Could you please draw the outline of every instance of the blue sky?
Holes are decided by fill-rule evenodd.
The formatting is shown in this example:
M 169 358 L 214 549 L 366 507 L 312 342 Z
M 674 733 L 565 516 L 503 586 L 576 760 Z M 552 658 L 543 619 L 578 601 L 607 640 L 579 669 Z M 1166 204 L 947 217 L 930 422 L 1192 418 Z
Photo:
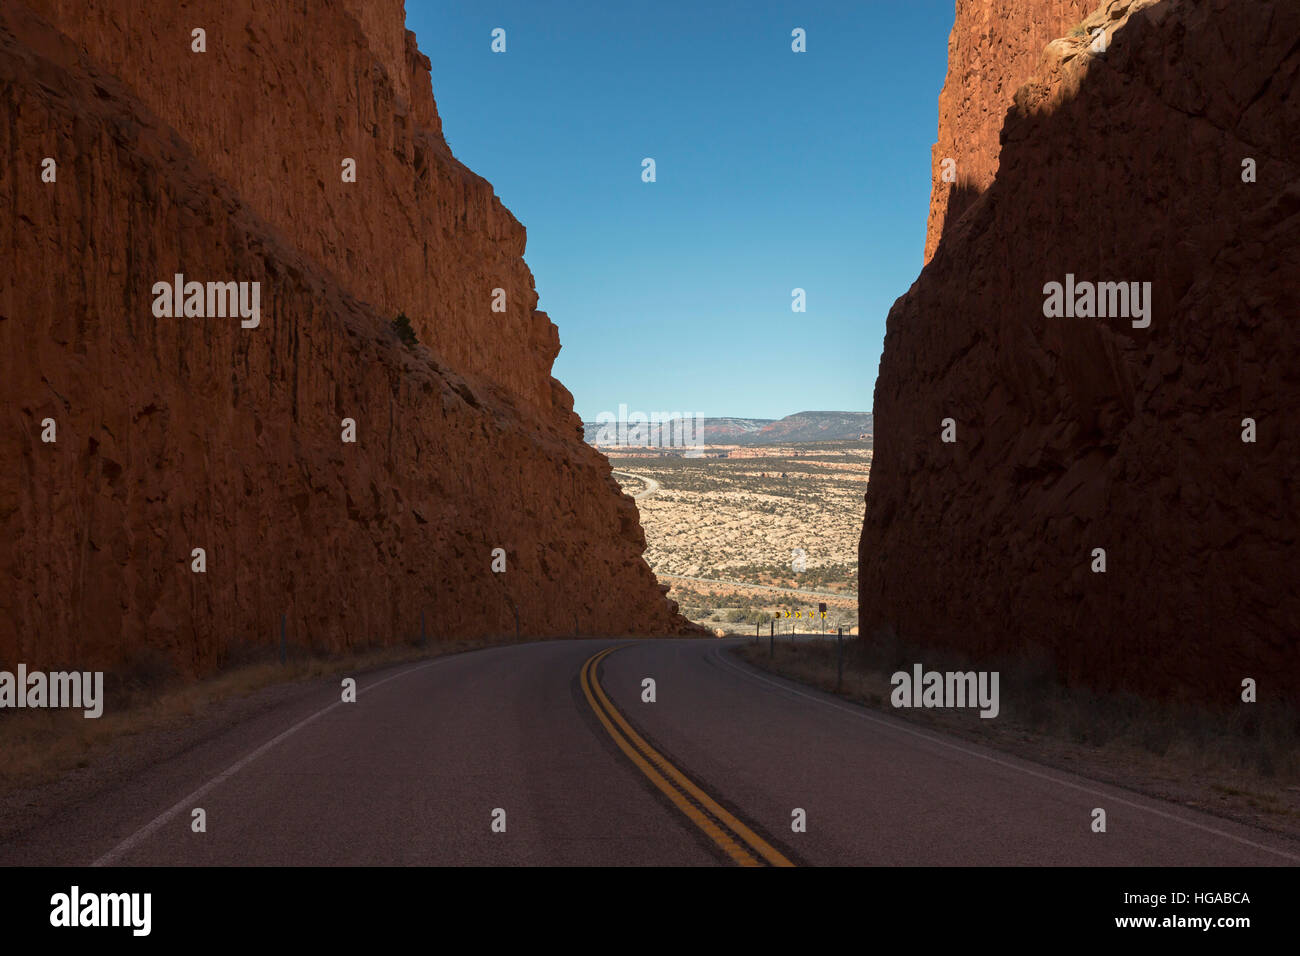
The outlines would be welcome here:
M 774 418 L 805 409 L 869 411 L 888 309 L 920 271 L 930 184 L 930 160 L 954 0 L 823 2 L 473 2 L 437 3 L 407 0 L 407 24 L 432 62 L 433 86 L 448 142 L 457 157 L 486 180 L 529 231 L 526 259 L 536 278 L 541 306 L 558 326 L 563 347 L 553 372 L 574 394 L 577 412 L 587 421 L 624 403 L 631 409 Z M 791 52 L 791 30 L 807 31 L 807 53 Z M 806 289 L 807 312 L 791 312 L 791 290 Z M 641 182 L 644 157 L 655 158 L 657 182 Z M 491 52 L 491 32 L 506 30 L 506 53 Z

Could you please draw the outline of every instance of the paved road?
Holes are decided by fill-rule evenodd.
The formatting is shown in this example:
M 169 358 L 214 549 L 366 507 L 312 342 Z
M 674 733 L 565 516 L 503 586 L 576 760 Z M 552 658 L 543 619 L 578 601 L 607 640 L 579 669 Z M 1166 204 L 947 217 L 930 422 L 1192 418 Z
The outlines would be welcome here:
M 640 500 L 651 496 L 660 490 L 661 486 L 660 482 L 648 476 L 640 474 L 618 470 L 612 470 L 612 474 L 626 476 L 643 482 L 645 486 L 641 491 L 633 494 L 632 497 L 636 500 Z
M 711 864 L 790 862 L 797 864 L 1296 864 L 1300 849 L 1275 837 L 944 737 L 753 671 L 725 651 L 731 640 L 559 641 L 488 649 L 362 677 L 357 702 L 343 705 L 327 688 L 216 735 L 0 846 L 1 863 L 244 864 Z M 1108 810 L 1109 833 L 1093 834 L 1088 826 L 1094 806 Z M 205 808 L 207 833 L 191 833 L 192 808 Z M 806 811 L 807 832 L 790 829 L 794 809 Z M 642 702 L 643 679 L 655 679 L 656 702 Z M 506 833 L 490 829 L 495 809 L 506 811 Z M 613 650 L 590 668 L 585 664 L 606 647 Z

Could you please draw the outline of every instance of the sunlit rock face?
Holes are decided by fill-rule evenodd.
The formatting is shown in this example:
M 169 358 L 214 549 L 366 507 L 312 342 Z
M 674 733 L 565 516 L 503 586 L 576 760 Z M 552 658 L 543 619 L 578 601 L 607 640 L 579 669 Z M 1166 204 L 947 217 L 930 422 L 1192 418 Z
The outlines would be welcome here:
M 642 558 L 644 539 L 633 502 L 619 492 L 603 456 L 584 444 L 570 394 L 549 373 L 560 343 L 523 260 L 525 232 L 485 182 L 453 158 L 442 136 L 425 59 L 404 27 L 402 3 L 257 4 L 210 0 L 180 4 L 14 1 L 0 9 L 0 144 L 9 160 L 0 176 L 0 460 L 0 662 L 127 669 L 151 661 L 192 675 L 217 668 L 250 647 L 279 643 L 282 618 L 290 645 L 327 649 L 413 640 L 424 626 L 429 639 L 504 635 L 663 634 L 687 628 Z M 187 308 L 160 315 L 154 287 L 179 275 L 188 283 L 257 283 L 261 302 L 257 324 Z M 405 346 L 391 327 L 396 313 L 409 315 L 419 345 Z M 504 552 L 504 574 L 493 570 L 495 548 Z M 53 181 L 43 178 L 44 158 L 55 160 Z

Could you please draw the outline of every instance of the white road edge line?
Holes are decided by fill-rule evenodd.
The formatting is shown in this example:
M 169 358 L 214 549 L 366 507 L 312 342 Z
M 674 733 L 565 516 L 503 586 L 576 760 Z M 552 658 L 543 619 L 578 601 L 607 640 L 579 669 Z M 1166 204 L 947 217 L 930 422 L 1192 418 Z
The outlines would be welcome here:
M 1300 863 L 1300 855 L 1292 854 L 1174 814 L 1040 772 L 962 746 L 944 739 L 903 726 L 859 709 L 814 695 L 773 680 L 726 659 L 721 648 L 714 648 L 713 655 L 725 666 L 750 679 L 769 684 L 785 692 L 803 697 L 861 718 L 894 731 L 914 736 L 970 756 L 975 757 L 1012 770 L 1149 813 Z
M 188 808 L 192 808 L 197 800 L 299 730 L 343 704 L 340 700 L 300 721 L 246 755 L 224 771 L 156 817 L 92 863 L 90 867 L 102 867 L 110 864 L 156 832 L 165 824 Z M 455 655 L 450 655 L 413 666 L 381 680 L 358 689 L 358 693 L 371 690 L 391 681 L 450 659 Z

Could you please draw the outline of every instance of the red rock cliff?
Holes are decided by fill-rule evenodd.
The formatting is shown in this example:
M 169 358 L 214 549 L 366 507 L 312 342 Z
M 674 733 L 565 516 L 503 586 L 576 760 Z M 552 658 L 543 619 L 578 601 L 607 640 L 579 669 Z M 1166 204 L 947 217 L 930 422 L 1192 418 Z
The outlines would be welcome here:
M 146 0 L 30 0 L 29 5 L 82 47 L 90 59 L 119 78 L 263 219 L 382 314 L 408 314 L 421 339 L 459 371 L 485 377 L 509 390 L 516 402 L 547 413 L 553 404 L 550 367 L 559 349 L 558 330 L 537 307 L 532 275 L 523 260 L 525 230 L 495 196 L 490 185 L 450 156 L 431 91 L 430 64 L 404 26 L 403 0 L 350 0 L 328 3 L 159 3 Z M 343 183 L 340 165 L 345 157 L 356 160 L 356 184 Z M 205 30 L 207 53 L 191 53 L 192 30 Z M 491 312 L 493 289 L 505 289 L 507 312 Z
M 240 645 L 275 641 L 285 613 L 290 643 L 331 649 L 411 638 L 424 611 L 431 636 L 514 634 L 516 619 L 524 636 L 668 633 L 686 628 L 641 557 L 645 542 L 633 502 L 617 490 L 605 459 L 582 443 L 570 395 L 548 372 L 559 344 L 523 262 L 524 231 L 481 180 L 453 159 L 441 135 L 425 61 L 404 29 L 401 2 L 324 4 L 101 4 L 84 2 L 7 3 L 0 11 L 0 154 L 0 398 L 4 412 L 0 438 L 0 665 L 118 667 L 160 652 L 188 674 L 212 670 Z M 193 280 L 261 282 L 261 323 L 246 330 L 237 318 L 155 318 L 152 286 L 178 272 Z M 389 326 L 399 309 L 412 317 L 423 346 L 404 348 Z M 207 30 L 208 53 L 189 52 L 193 27 Z M 507 289 L 508 313 L 490 312 L 492 288 Z M 357 159 L 357 183 L 339 181 L 344 156 Z M 507 573 L 491 573 L 491 550 L 507 551 Z M 191 549 L 206 549 L 207 573 L 191 571 Z M 356 444 L 340 441 L 345 417 L 356 420 Z M 42 182 L 43 158 L 57 160 L 57 181 Z M 55 421 L 57 442 L 42 442 L 46 418 Z
M 1086 28 L 1106 27 L 1109 49 L 1090 53 L 1086 35 L 1051 42 L 1005 119 L 992 182 L 945 234 L 921 276 L 890 312 L 875 398 L 875 453 L 861 546 L 861 612 L 866 633 L 887 625 L 913 639 L 992 655 L 1045 647 L 1068 680 L 1230 703 L 1246 677 L 1258 679 L 1262 695 L 1300 695 L 1300 589 L 1296 589 L 1300 382 L 1300 167 L 1294 147 L 1300 140 L 1300 5 L 1279 0 L 1243 4 L 1227 0 L 1112 0 L 1088 17 Z M 1133 318 L 1045 317 L 1045 286 L 1069 275 L 1081 281 L 1151 282 L 1150 326 L 1136 329 Z M 954 61 L 945 94 L 968 84 L 977 98 L 985 85 Z M 957 23 L 966 23 L 985 2 L 960 0 Z M 954 419 L 956 442 L 941 442 L 942 421 Z M 1106 572 L 1092 571 L 1097 548 L 1106 549 Z M 1257 441 L 1243 442 L 1246 418 L 1255 421 Z M 1255 182 L 1243 181 L 1247 159 L 1255 165 Z
M 987 0 L 983 2 L 958 2 L 948 48 L 949 72 L 938 102 L 938 138 L 932 149 L 933 186 L 923 261 L 930 261 L 947 222 L 955 221 L 977 196 L 989 187 L 998 169 L 999 138 L 1005 116 L 1016 90 L 1032 75 L 1048 42 L 1077 26 L 1097 5 L 1097 0 Z M 948 177 L 943 176 L 945 160 L 952 160 Z

